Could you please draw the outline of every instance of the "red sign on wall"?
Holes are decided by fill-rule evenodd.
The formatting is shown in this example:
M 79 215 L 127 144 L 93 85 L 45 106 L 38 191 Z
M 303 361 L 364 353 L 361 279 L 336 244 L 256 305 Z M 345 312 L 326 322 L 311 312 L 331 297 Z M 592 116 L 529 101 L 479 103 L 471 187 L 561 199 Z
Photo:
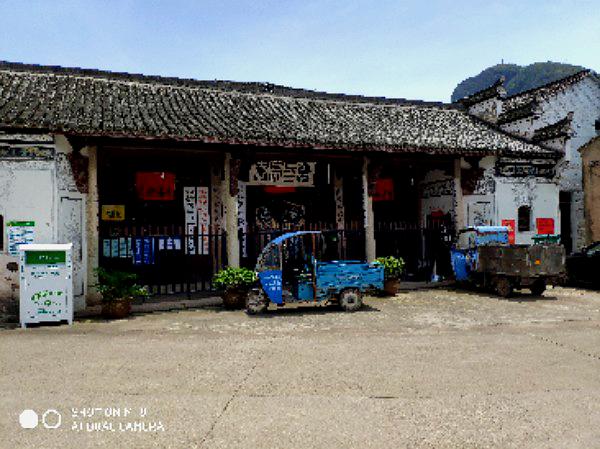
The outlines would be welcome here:
M 175 199 L 175 174 L 168 172 L 136 172 L 136 189 L 139 198 L 146 201 L 169 201 Z
M 553 218 L 536 218 L 536 227 L 538 235 L 551 235 L 555 233 L 555 224 Z
M 392 201 L 394 198 L 394 184 L 393 179 L 389 178 L 380 178 L 376 180 L 374 192 L 372 197 L 374 201 Z
M 514 220 L 502 220 L 500 225 L 508 227 L 509 233 L 508 231 L 509 244 L 515 244 L 516 240 L 515 229 L 515 225 L 516 221 Z

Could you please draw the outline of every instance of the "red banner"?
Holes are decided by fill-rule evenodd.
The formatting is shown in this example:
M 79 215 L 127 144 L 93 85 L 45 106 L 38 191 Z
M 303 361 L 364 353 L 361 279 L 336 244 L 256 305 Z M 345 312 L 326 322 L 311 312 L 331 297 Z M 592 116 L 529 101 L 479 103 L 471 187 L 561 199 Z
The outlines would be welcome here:
M 536 221 L 537 235 L 553 235 L 555 232 L 555 223 L 553 218 L 537 218 Z
M 516 241 L 515 226 L 516 221 L 514 220 L 510 220 L 506 219 L 501 221 L 501 225 L 504 226 L 508 227 L 509 230 L 508 235 L 509 240 L 509 244 L 513 245 Z
M 394 184 L 393 179 L 389 178 L 379 178 L 376 182 L 374 192 L 372 197 L 374 201 L 392 201 L 394 198 Z
M 175 174 L 168 172 L 136 172 L 136 188 L 139 198 L 146 201 L 169 201 L 175 199 Z

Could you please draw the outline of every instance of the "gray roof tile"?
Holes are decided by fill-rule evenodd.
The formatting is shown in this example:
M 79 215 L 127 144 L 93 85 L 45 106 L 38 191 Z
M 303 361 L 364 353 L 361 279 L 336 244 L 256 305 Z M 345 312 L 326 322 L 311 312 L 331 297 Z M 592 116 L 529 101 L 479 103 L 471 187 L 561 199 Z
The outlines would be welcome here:
M 554 154 L 553 151 L 512 136 L 469 115 L 461 109 L 441 104 L 321 93 L 261 83 L 243 83 L 184 80 L 88 70 L 0 63 L 0 127 L 7 129 L 40 129 L 77 135 L 156 138 L 217 142 L 331 149 L 462 154 L 516 153 L 521 154 Z

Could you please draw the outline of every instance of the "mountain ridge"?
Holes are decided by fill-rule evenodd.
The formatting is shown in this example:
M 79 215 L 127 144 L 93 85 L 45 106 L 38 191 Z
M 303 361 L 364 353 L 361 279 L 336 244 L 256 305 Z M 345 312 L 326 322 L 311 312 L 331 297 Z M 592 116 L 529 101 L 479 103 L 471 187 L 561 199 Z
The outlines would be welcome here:
M 459 83 L 451 94 L 451 101 L 454 102 L 488 87 L 498 80 L 501 76 L 505 77 L 504 87 L 507 91 L 507 95 L 514 95 L 543 85 L 574 74 L 587 68 L 581 66 L 550 61 L 546 62 L 538 62 L 523 66 L 515 64 L 499 64 L 486 68 L 477 75 L 467 78 Z

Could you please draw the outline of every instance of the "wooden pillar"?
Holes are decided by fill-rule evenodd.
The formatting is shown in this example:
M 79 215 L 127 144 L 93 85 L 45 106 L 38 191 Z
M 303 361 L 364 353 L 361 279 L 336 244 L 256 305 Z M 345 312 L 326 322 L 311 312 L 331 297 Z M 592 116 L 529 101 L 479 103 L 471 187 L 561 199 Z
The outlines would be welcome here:
M 238 178 L 238 174 L 235 168 L 232 171 L 232 158 L 230 153 L 226 153 L 224 164 L 224 181 L 222 185 L 223 189 L 222 196 L 223 205 L 225 213 L 224 222 L 225 220 L 226 241 L 227 259 L 229 267 L 240 267 L 240 248 L 238 230 L 238 202 L 236 196 Z
M 457 231 L 465 227 L 465 217 L 463 197 L 462 189 L 461 172 L 461 160 L 463 160 L 459 157 L 454 160 L 454 220 L 455 228 Z
M 365 156 L 363 159 L 362 175 L 363 197 L 364 224 L 365 238 L 365 252 L 367 262 L 372 262 L 376 257 L 376 245 L 374 229 L 374 224 L 373 201 L 369 193 L 369 159 Z
M 93 286 L 98 282 L 94 271 L 99 265 L 99 215 L 100 217 L 99 204 L 98 173 L 98 154 L 97 147 L 93 146 L 86 147 L 88 160 L 88 187 L 86 203 L 86 219 L 85 238 L 87 246 L 87 256 L 86 267 L 87 271 L 86 294 L 86 304 L 89 305 L 96 303 L 100 297 Z

